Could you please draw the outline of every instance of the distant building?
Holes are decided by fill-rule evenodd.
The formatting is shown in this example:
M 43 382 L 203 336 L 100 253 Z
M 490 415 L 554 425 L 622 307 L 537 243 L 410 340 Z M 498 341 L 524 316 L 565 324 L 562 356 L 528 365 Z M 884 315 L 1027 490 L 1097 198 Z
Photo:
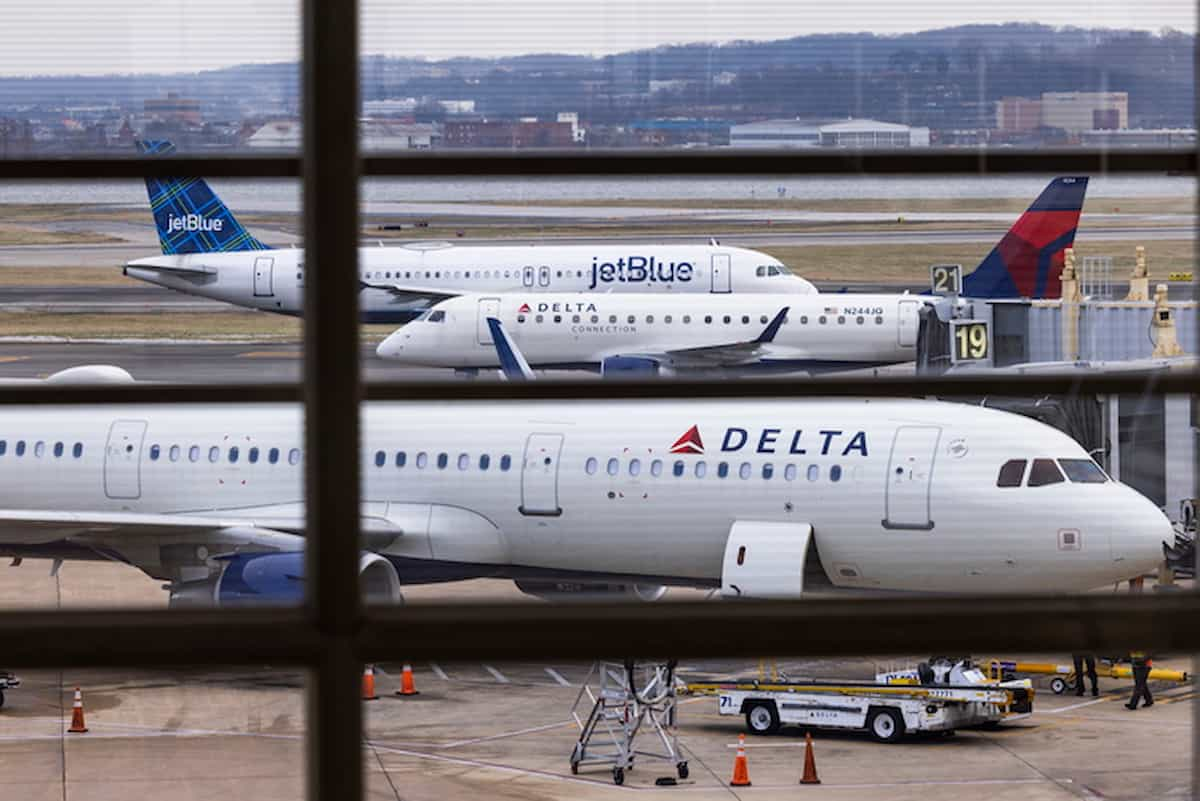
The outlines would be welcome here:
M 1195 148 L 1197 141 L 1197 130 L 1193 128 L 1179 128 L 1175 129 L 1144 129 L 1098 130 L 1085 131 L 1080 134 L 1080 144 L 1096 147 L 1154 147 L 1158 148 L 1181 147 Z
M 795 148 L 826 147 L 860 149 L 885 149 L 929 146 L 929 128 L 854 118 L 836 121 L 771 120 L 732 126 L 729 134 L 731 146 L 746 148 Z
M 556 117 L 557 123 L 565 123 L 571 125 L 572 137 L 572 141 L 577 144 L 582 144 L 586 142 L 586 130 L 579 125 L 579 116 L 577 112 L 559 112 Z
M 476 110 L 476 103 L 474 100 L 462 99 L 451 99 L 447 100 L 437 100 L 436 104 L 440 106 L 448 114 L 473 114 Z
M 686 118 L 674 118 L 670 119 L 635 120 L 627 126 L 633 138 L 632 144 L 649 147 L 672 146 L 720 146 L 729 144 L 730 125 L 728 121 Z
M 188 123 L 198 125 L 203 123 L 200 101 L 180 97 L 176 92 L 168 92 L 165 98 L 145 100 L 143 104 L 144 115 L 148 118 L 166 122 Z
M 417 98 L 410 97 L 406 98 L 390 98 L 378 100 L 363 101 L 363 112 L 364 116 L 373 118 L 393 116 L 403 116 L 408 115 L 415 111 L 419 104 Z
M 568 122 L 528 121 L 447 120 L 443 126 L 443 144 L 448 147 L 507 148 L 569 147 L 575 142 L 572 123 Z
M 1115 129 L 1128 128 L 1128 92 L 1044 92 L 1041 97 L 1042 116 L 1041 120 L 1044 127 L 1061 129 L 1074 136 L 1098 128 Z
M 1005 97 L 996 102 L 996 129 L 1004 133 L 1030 132 L 1042 126 L 1042 104 L 1040 100 L 1021 97 Z
M 388 151 L 418 149 L 429 149 L 437 145 L 440 139 L 438 126 L 427 123 L 412 123 L 383 119 L 365 119 L 360 121 L 360 139 L 362 151 Z M 271 150 L 298 150 L 302 144 L 302 125 L 298 120 L 279 120 L 264 124 L 246 140 L 246 147 Z

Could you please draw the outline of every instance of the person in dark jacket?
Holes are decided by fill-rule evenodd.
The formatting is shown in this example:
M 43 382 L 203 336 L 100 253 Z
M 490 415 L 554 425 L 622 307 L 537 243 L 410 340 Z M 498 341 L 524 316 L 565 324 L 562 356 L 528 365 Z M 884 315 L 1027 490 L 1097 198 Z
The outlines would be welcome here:
M 1086 663 L 1086 675 L 1090 682 L 1092 696 L 1098 696 L 1098 683 L 1095 657 L 1091 654 L 1073 654 L 1074 671 L 1075 675 L 1075 695 L 1084 696 L 1084 676 Z
M 1126 708 L 1133 710 L 1137 708 L 1139 699 L 1144 699 L 1144 707 L 1150 707 L 1154 702 L 1148 686 L 1148 679 L 1152 666 L 1152 661 L 1147 653 L 1140 651 L 1132 651 L 1131 656 L 1131 663 L 1134 682 L 1134 689 L 1130 702 L 1126 704 Z

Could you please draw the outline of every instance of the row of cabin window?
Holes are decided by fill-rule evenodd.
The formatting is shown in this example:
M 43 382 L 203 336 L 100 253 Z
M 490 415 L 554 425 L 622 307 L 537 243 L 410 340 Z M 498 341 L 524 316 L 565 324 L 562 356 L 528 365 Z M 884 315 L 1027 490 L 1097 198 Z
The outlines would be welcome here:
M 150 461 L 157 461 L 165 455 L 170 462 L 179 462 L 184 456 L 183 446 L 173 445 L 165 448 L 157 444 L 151 444 L 149 451 Z M 187 461 L 195 463 L 201 461 L 203 450 L 200 445 L 190 445 L 187 450 Z M 239 446 L 230 446 L 224 453 L 225 459 L 232 464 L 239 462 L 242 455 Z M 212 464 L 222 461 L 222 448 L 218 446 L 209 446 L 206 459 Z M 266 451 L 266 463 L 277 464 L 283 455 L 281 449 L 273 447 Z M 297 448 L 292 448 L 286 452 L 287 464 L 295 466 L 301 462 L 301 451 Z M 246 461 L 251 464 L 259 462 L 262 451 L 257 447 L 249 447 L 246 452 Z
M 1033 460 L 1026 483 L 1027 487 L 1037 487 L 1060 483 L 1068 480 L 1072 483 L 1105 483 L 1110 479 L 1092 459 L 1055 459 L 1043 458 Z M 1024 459 L 1014 459 L 1006 462 L 1001 466 L 997 480 L 997 487 L 1008 488 L 1021 486 L 1028 460 Z
M 626 324 L 636 324 L 639 318 L 635 315 L 627 315 Z M 721 319 L 724 324 L 733 324 L 734 318 L 730 315 L 723 315 Z M 758 324 L 765 325 L 771 321 L 767 315 L 760 315 Z M 823 325 L 828 323 L 828 315 L 820 315 L 817 319 L 818 324 Z M 740 319 L 743 325 L 750 325 L 751 315 L 742 315 Z M 672 315 L 667 314 L 662 319 L 663 324 L 672 324 L 674 319 Z M 545 323 L 545 315 L 538 314 L 533 317 L 535 323 Z M 600 315 L 590 315 L 590 324 L 600 324 Z M 608 315 L 608 324 L 618 324 L 618 315 Z M 645 324 L 654 324 L 655 315 L 645 315 L 644 320 Z M 691 324 L 693 320 L 691 315 L 682 315 L 682 324 Z M 866 317 L 858 316 L 854 319 L 857 325 L 866 325 Z M 571 316 L 571 322 L 577 324 L 582 322 L 581 315 L 576 314 Z M 712 324 L 715 318 L 713 315 L 705 315 L 703 319 L 705 324 Z M 809 317 L 801 314 L 799 321 L 801 325 L 809 325 Z M 552 323 L 562 323 L 564 315 L 554 314 Z M 840 314 L 837 318 L 837 324 L 846 325 L 847 317 Z M 874 316 L 875 325 L 882 325 L 884 320 L 882 316 Z M 526 323 L 528 315 L 518 315 L 517 323 Z M 791 323 L 791 317 L 785 317 L 784 324 Z
M 415 453 L 413 461 L 414 466 L 418 469 L 424 469 L 429 465 L 430 455 L 424 451 Z M 465 471 L 471 468 L 472 458 L 468 453 L 460 453 L 457 457 L 456 462 L 458 470 Z M 435 456 L 436 469 L 443 470 L 449 466 L 450 455 L 442 451 Z M 404 451 L 397 451 L 392 460 L 396 468 L 404 468 L 408 462 L 408 454 Z M 489 454 L 479 454 L 477 465 L 480 471 L 486 471 L 490 469 L 492 458 Z M 383 467 L 389 462 L 388 455 L 385 451 L 380 450 L 375 452 L 374 463 L 376 467 Z M 499 457 L 499 471 L 509 471 L 512 464 L 512 456 L 504 454 Z
M 361 274 L 364 280 L 395 279 L 410 279 L 414 277 L 413 271 L 405 271 L 402 275 L 401 271 L 368 271 Z M 517 278 L 522 276 L 522 272 L 518 270 L 475 270 L 476 279 L 509 278 Z M 469 280 L 473 273 L 469 270 L 464 271 L 458 270 L 452 271 L 446 270 L 446 279 L 453 278 L 457 279 L 464 278 Z M 441 271 L 424 271 L 424 279 L 438 279 L 442 278 Z M 560 279 L 564 278 L 564 270 L 557 270 L 556 277 Z M 583 271 L 578 270 L 574 271 L 576 278 L 583 278 Z M 416 271 L 416 278 L 421 279 L 421 271 Z M 568 270 L 565 274 L 570 279 L 572 271 Z M 302 272 L 297 272 L 297 278 L 302 279 Z
M 33 443 L 32 454 L 35 458 L 42 458 L 45 454 L 47 442 L 43 441 L 37 441 Z M 27 443 L 23 440 L 18 440 L 14 442 L 13 452 L 16 457 L 23 457 L 27 451 Z M 60 441 L 54 444 L 51 450 L 55 458 L 62 458 L 66 452 L 66 445 Z M 78 459 L 83 456 L 83 443 L 76 442 L 71 448 L 72 457 Z M 0 439 L 0 456 L 4 456 L 8 450 L 7 440 Z
M 655 477 L 662 476 L 664 469 L 664 462 L 660 459 L 654 459 L 648 463 L 648 474 Z M 750 479 L 754 472 L 753 464 L 743 461 L 737 468 L 737 475 L 744 480 Z M 631 477 L 641 475 L 643 465 L 640 459 L 634 458 L 627 463 L 626 470 Z M 784 465 L 783 476 L 786 481 L 795 481 L 799 474 L 799 466 L 792 463 Z M 605 472 L 610 476 L 618 476 L 621 471 L 620 460 L 611 457 L 606 463 Z M 810 483 L 820 480 L 820 465 L 810 464 L 805 471 L 805 476 Z M 704 478 L 708 472 L 708 464 L 702 460 L 693 464 L 692 473 L 697 478 Z M 599 460 L 594 457 L 590 457 L 586 460 L 584 468 L 587 475 L 595 475 L 599 470 Z M 843 468 L 837 464 L 830 466 L 828 473 L 829 481 L 837 483 L 843 476 Z M 771 463 L 764 463 L 761 467 L 761 479 L 770 480 L 776 475 L 776 467 Z M 720 479 L 730 476 L 731 466 L 729 462 L 720 462 L 716 464 L 716 474 Z M 681 460 L 674 462 L 671 468 L 672 476 L 683 477 L 687 471 L 686 463 Z

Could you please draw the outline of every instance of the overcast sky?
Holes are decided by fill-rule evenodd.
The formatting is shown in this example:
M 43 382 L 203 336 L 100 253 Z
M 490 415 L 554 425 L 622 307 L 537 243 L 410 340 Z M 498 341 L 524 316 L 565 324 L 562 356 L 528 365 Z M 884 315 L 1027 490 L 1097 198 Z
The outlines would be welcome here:
M 538 52 L 601 54 L 671 43 L 781 38 L 808 33 L 868 30 L 879 33 L 895 33 L 977 22 L 1034 21 L 1052 25 L 1196 30 L 1196 5 L 1190 0 L 1007 0 L 997 3 L 973 3 L 960 0 L 843 0 L 817 3 L 801 0 L 558 0 L 362 0 L 364 52 L 438 59 L 460 55 L 491 56 Z M 299 53 L 298 1 L 287 0 L 5 0 L 0 19 L 0 74 L 84 74 L 194 71 L 233 64 L 294 59 Z

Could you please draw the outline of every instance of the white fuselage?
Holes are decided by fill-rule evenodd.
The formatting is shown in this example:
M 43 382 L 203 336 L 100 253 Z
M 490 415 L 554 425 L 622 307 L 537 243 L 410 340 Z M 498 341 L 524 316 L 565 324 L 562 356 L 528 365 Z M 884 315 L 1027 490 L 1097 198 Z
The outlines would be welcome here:
M 837 587 L 934 592 L 1077 591 L 1152 570 L 1171 531 L 1164 515 L 1140 494 L 1117 482 L 997 487 L 998 470 L 1010 459 L 1089 459 L 1074 440 L 1040 423 L 1007 413 L 959 404 L 902 400 L 713 401 L 518 403 L 375 403 L 364 407 L 363 447 L 364 518 L 391 522 L 404 532 L 375 549 L 397 565 L 402 581 L 438 575 L 550 575 L 634 577 L 660 583 L 714 586 L 721 581 L 723 550 L 734 522 L 810 523 L 820 564 Z M 291 405 L 203 406 L 69 408 L 7 407 L 0 412 L 0 507 L 6 510 L 180 515 L 272 519 L 303 513 L 302 410 Z M 150 535 L 106 540 L 102 530 L 84 535 L 69 525 L 23 527 L 7 523 L 0 527 L 0 552 L 31 556 L 89 547 L 133 561 L 138 549 L 159 548 Z
M 777 259 L 752 250 L 714 245 L 664 245 L 660 244 L 596 245 L 461 246 L 442 243 L 416 243 L 397 247 L 363 247 L 359 249 L 359 278 L 362 285 L 361 310 L 365 322 L 405 322 L 430 306 L 430 297 L 420 293 L 545 292 L 741 293 L 804 294 L 817 292 L 811 283 L 790 273 Z M 304 250 L 292 249 L 156 256 L 131 262 L 124 268 L 128 276 L 177 290 L 248 307 L 294 315 L 303 313 Z
M 831 369 L 904 362 L 915 359 L 920 307 L 933 299 L 914 295 L 830 294 L 779 296 L 756 294 L 693 296 L 551 294 L 538 296 L 517 294 L 466 296 L 443 301 L 430 313 L 398 330 L 379 346 L 378 355 L 410 364 L 462 368 L 494 367 L 500 365 L 485 319 L 490 316 L 500 320 L 529 364 L 535 367 L 591 367 L 617 356 L 646 356 L 680 370 L 753 364 L 789 369 Z M 773 340 L 753 352 L 737 353 L 724 365 L 694 351 L 754 340 L 785 306 L 790 311 Z

